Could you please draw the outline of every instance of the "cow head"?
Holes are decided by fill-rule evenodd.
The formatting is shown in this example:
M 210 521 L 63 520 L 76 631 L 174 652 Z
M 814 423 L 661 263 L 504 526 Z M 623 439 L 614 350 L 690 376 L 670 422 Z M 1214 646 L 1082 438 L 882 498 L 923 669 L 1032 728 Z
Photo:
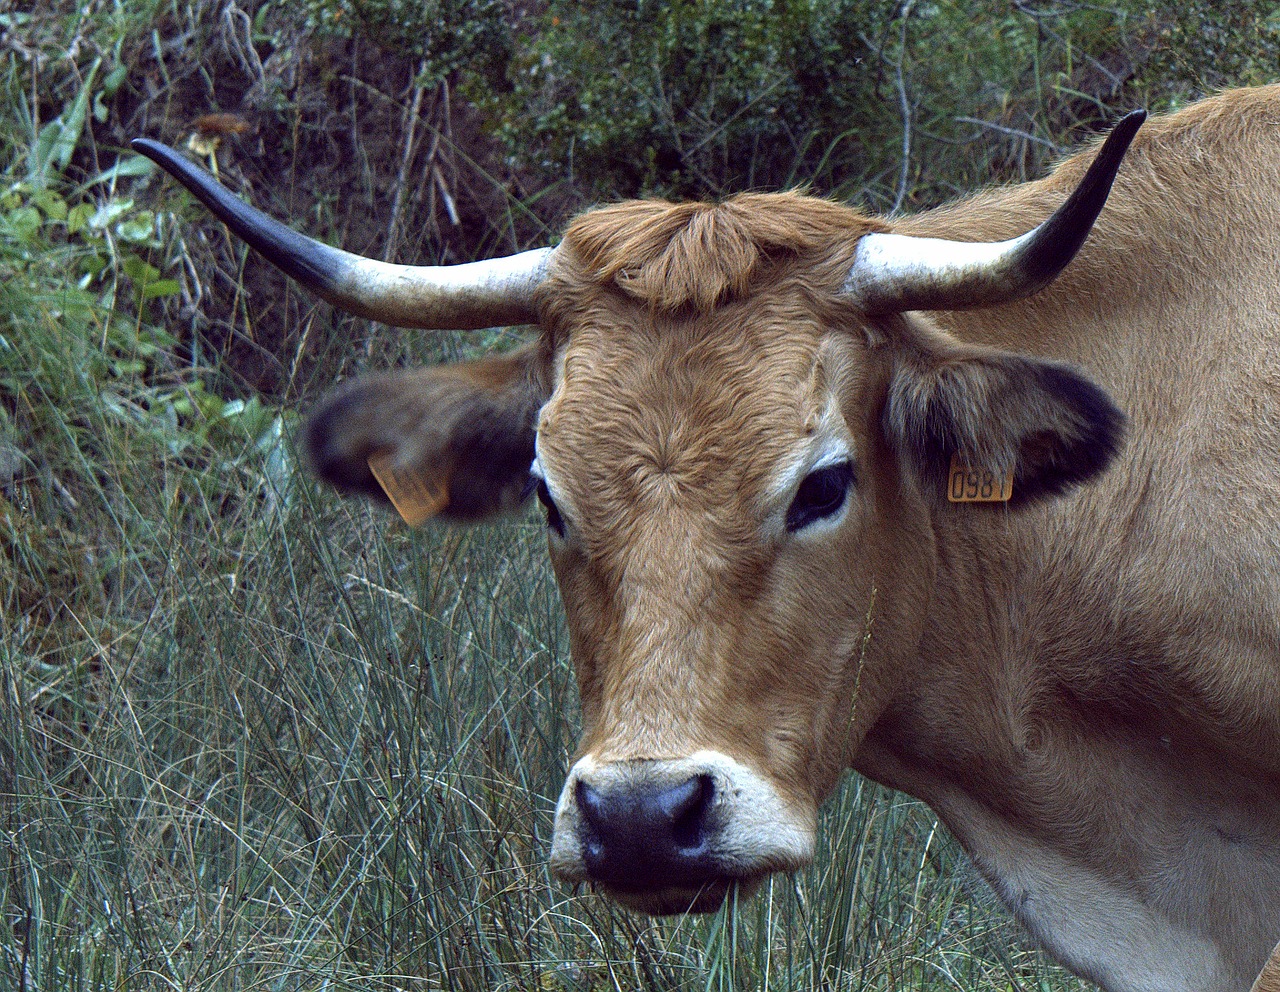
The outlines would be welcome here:
M 1115 130 L 1082 184 L 1049 221 L 1013 242 L 968 245 L 904 238 L 848 208 L 794 194 L 746 195 L 720 205 L 629 203 L 579 217 L 556 250 L 450 269 L 385 266 L 311 242 L 245 206 L 162 146 L 142 145 L 275 263 L 340 306 L 403 326 L 468 326 L 536 319 L 541 335 L 515 353 L 462 365 L 374 376 L 346 385 L 313 411 L 302 438 L 316 472 L 341 490 L 383 498 L 367 464 L 373 456 L 445 489 L 444 517 L 470 521 L 513 508 L 532 488 L 545 508 L 549 547 L 566 610 L 584 717 L 583 738 L 559 800 L 550 862 L 561 878 L 595 884 L 627 906 L 658 913 L 715 908 L 729 890 L 807 863 L 813 850 L 817 809 L 868 732 L 909 680 L 937 569 L 933 521 L 945 509 L 945 468 L 955 453 L 1013 477 L 1013 504 L 1031 502 L 1096 476 L 1115 452 L 1123 417 L 1096 386 L 1067 366 L 959 342 L 915 311 L 992 305 L 1036 291 L 1066 265 L 1089 231 L 1140 117 Z

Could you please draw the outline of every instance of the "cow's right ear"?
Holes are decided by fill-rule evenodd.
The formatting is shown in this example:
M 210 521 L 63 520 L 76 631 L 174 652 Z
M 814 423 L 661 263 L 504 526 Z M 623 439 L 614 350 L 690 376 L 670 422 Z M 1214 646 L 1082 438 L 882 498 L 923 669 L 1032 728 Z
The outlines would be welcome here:
M 389 498 L 368 464 L 372 458 L 382 474 L 440 493 L 439 517 L 456 522 L 474 521 L 516 508 L 528 494 L 538 411 L 546 398 L 544 348 L 536 342 L 508 354 L 459 364 L 375 374 L 356 379 L 325 398 L 309 415 L 302 430 L 302 447 L 316 475 L 343 493 L 364 495 L 385 503 Z

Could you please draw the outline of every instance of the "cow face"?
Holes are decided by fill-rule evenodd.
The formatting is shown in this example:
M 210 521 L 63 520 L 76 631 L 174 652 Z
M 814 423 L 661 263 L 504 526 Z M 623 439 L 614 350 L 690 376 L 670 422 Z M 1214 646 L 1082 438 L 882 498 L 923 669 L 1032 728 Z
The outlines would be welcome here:
M 563 597 L 584 716 L 582 741 L 559 800 L 550 862 L 562 879 L 593 883 L 627 906 L 656 913 L 713 909 L 734 884 L 749 888 L 772 872 L 797 868 L 812 856 L 817 809 L 867 732 L 911 677 L 935 575 L 934 517 L 945 508 L 945 464 L 957 450 L 1016 471 L 1015 492 L 1025 501 L 1097 473 L 1113 452 L 1120 416 L 1096 387 L 1061 366 L 962 345 L 915 316 L 867 317 L 841 290 L 859 234 L 849 211 L 797 197 L 692 211 L 647 204 L 624 208 L 653 216 L 590 215 L 569 231 L 558 266 L 542 290 L 543 337 L 521 352 L 464 366 L 383 376 L 349 386 L 312 416 L 305 439 L 319 473 L 342 488 L 375 490 L 364 460 L 379 451 L 404 470 L 449 479 L 449 513 L 467 519 L 502 509 L 532 484 L 545 509 L 550 552 Z M 637 229 L 660 233 L 645 247 L 623 235 Z M 763 215 L 775 226 L 792 213 L 786 236 L 753 221 Z M 709 240 L 720 266 L 700 265 Z M 837 216 L 842 238 L 825 233 Z
M 922 499 L 900 479 L 879 425 L 889 374 L 888 362 L 858 334 L 832 333 L 794 284 L 753 300 L 727 303 L 710 315 L 654 316 L 619 301 L 567 335 L 555 391 L 540 413 L 533 473 L 548 516 L 549 545 L 567 614 L 584 715 L 583 739 L 559 801 L 551 866 L 568 881 L 593 881 L 627 905 L 652 912 L 714 908 L 731 885 L 804 864 L 812 853 L 816 810 L 905 665 L 893 646 L 913 643 L 929 590 L 933 557 Z

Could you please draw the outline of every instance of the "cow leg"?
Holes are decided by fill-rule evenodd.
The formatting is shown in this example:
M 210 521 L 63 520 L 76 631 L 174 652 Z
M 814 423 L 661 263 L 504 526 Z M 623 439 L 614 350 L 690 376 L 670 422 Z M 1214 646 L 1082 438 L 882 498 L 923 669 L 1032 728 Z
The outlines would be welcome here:
M 1280 944 L 1277 944 L 1264 968 L 1252 986 L 1252 992 L 1280 992 Z

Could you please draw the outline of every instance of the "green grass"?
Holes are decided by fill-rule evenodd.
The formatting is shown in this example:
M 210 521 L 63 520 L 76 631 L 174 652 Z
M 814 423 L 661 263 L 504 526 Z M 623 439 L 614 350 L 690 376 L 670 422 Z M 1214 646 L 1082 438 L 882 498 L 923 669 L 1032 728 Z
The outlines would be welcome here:
M 1 891 L 0 984 L 38 988 L 876 989 L 1037 988 L 1051 973 L 990 906 L 925 808 L 862 782 L 849 781 L 828 809 L 817 866 L 711 918 L 653 921 L 618 912 L 588 893 L 571 894 L 550 880 L 544 865 L 554 804 L 572 742 L 576 708 L 556 594 L 541 555 L 541 527 L 531 520 L 461 532 L 405 532 L 385 520 L 320 499 L 301 486 L 289 501 L 264 497 L 252 525 L 193 541 L 188 519 L 159 507 L 146 548 L 120 534 L 124 553 L 159 565 L 77 657 L 55 664 L 42 661 L 30 638 L 7 633 L 3 645 L 5 788 L 0 800 L 6 842 Z

